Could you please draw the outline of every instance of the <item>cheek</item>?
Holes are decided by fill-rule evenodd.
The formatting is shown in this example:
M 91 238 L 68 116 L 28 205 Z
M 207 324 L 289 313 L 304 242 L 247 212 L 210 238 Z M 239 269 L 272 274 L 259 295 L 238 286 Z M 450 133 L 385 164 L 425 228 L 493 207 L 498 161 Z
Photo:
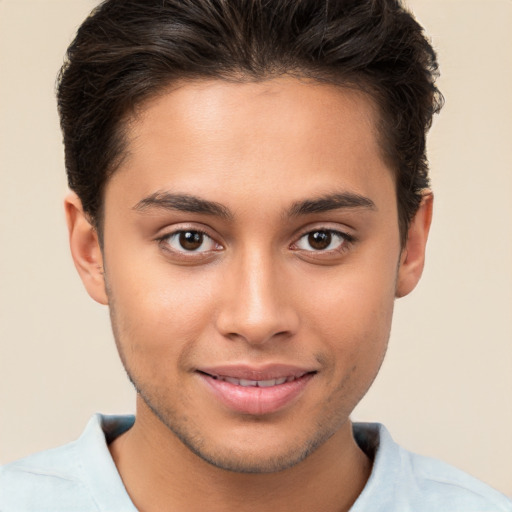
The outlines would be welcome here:
M 309 286 L 307 294 L 303 294 L 302 308 L 305 314 L 318 329 L 331 338 L 344 337 L 350 333 L 358 339 L 366 339 L 370 340 L 378 336 L 379 331 L 388 332 L 390 325 L 394 302 L 395 280 L 396 269 L 391 265 L 390 270 L 381 268 L 379 272 L 368 269 L 354 268 L 344 268 L 318 280 L 313 280 L 314 284 Z
M 324 355 L 328 360 L 325 366 L 328 385 L 331 390 L 324 406 L 329 410 L 337 410 L 344 417 L 348 416 L 366 393 L 379 372 L 387 349 L 391 326 L 391 321 L 394 303 L 392 294 L 386 293 L 386 300 L 381 296 L 378 301 L 375 295 L 375 288 L 369 296 L 362 287 L 357 292 L 340 294 L 335 306 L 330 311 L 330 319 L 326 318 L 327 307 L 318 316 L 319 321 L 315 328 L 322 331 Z
M 172 359 L 175 363 L 178 356 L 187 346 L 196 342 L 211 317 L 212 299 L 212 283 L 193 269 L 176 269 L 167 264 L 148 264 L 131 260 L 129 265 L 120 264 L 106 273 L 109 291 L 109 301 L 117 338 L 126 357 L 135 360 L 140 364 L 145 360 L 157 365 L 164 364 Z
M 309 338 L 320 338 L 323 346 L 327 348 L 326 356 L 331 360 L 329 366 L 334 382 L 343 381 L 345 386 L 355 386 L 365 391 L 377 373 L 385 353 L 390 333 L 394 301 L 394 272 L 380 267 L 381 272 L 344 269 L 330 279 L 328 285 L 311 287 L 308 291 L 308 302 L 303 304 L 304 319 Z M 389 267 L 393 268 L 394 262 Z

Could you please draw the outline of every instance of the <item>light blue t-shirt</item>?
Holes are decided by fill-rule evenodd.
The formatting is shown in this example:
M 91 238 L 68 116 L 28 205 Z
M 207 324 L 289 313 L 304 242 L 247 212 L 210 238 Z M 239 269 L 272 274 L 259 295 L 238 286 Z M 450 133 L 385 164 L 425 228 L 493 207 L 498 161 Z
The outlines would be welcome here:
M 95 415 L 90 421 L 81 437 L 76 441 L 65 446 L 33 455 L 0 468 L 0 512 L 137 512 L 126 491 L 109 452 L 107 444 L 134 424 L 134 416 L 109 416 Z M 352 508 L 352 512 L 512 512 L 512 502 L 500 493 L 470 476 L 442 462 L 410 453 L 397 445 L 383 425 L 354 423 L 354 433 L 357 441 L 363 450 L 374 458 L 372 473 L 363 491 Z

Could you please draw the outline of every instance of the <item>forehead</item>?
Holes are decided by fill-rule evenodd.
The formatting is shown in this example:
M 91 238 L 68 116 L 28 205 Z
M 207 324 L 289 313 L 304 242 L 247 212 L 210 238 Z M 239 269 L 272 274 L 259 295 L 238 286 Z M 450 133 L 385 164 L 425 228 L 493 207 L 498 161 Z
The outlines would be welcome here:
M 170 190 L 198 195 L 215 195 L 215 201 L 223 198 L 228 202 L 248 191 L 296 200 L 308 190 L 314 195 L 329 193 L 330 186 L 366 195 L 371 188 L 378 188 L 382 179 L 389 181 L 391 175 L 382 158 L 377 136 L 377 110 L 371 98 L 358 90 L 292 78 L 279 78 L 260 82 L 230 82 L 218 80 L 205 80 L 179 83 L 143 104 L 127 125 L 128 151 L 121 167 L 110 180 L 113 184 L 120 180 L 133 197 L 133 201 L 161 190 Z

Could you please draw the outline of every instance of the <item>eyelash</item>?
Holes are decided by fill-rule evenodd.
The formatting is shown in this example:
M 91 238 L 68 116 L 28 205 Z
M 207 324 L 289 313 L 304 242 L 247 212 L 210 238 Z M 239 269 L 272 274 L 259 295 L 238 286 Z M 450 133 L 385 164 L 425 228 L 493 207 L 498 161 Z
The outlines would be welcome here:
M 155 239 L 163 250 L 179 257 L 188 259 L 206 257 L 210 256 L 215 252 L 221 251 L 224 247 L 219 243 L 203 229 L 194 227 L 189 229 L 185 228 L 176 230 Z M 311 229 L 302 233 L 289 247 L 291 250 L 307 254 L 313 257 L 321 257 L 324 255 L 343 254 L 356 241 L 355 237 L 347 233 L 334 229 L 321 227 L 316 229 Z M 318 233 L 322 233 L 327 234 L 331 237 L 337 237 L 341 238 L 339 246 L 332 249 L 304 249 L 298 246 L 299 242 L 305 238 Z M 211 249 L 203 250 L 188 250 L 182 245 L 180 240 L 181 249 L 172 248 L 171 241 L 187 233 L 199 234 L 202 237 L 201 244 L 198 249 L 204 244 L 205 240 L 209 240 L 215 247 Z M 330 239 L 329 244 L 333 242 Z
M 222 245 L 215 241 L 206 231 L 199 228 L 188 228 L 180 229 L 166 234 L 156 239 L 163 250 L 185 257 L 199 257 L 196 255 L 202 255 L 203 257 L 212 253 L 212 252 L 219 251 L 223 249 Z M 212 244 L 216 245 L 217 247 L 205 251 L 193 250 L 188 250 L 180 243 L 182 250 L 174 249 L 170 246 L 171 240 L 188 233 L 198 234 L 202 237 L 201 244 L 202 246 L 205 240 L 210 240 Z
M 335 253 L 340 254 L 349 249 L 351 245 L 356 241 L 355 237 L 347 233 L 334 229 L 321 227 L 316 229 L 311 229 L 302 233 L 300 237 L 289 247 L 293 250 L 305 253 L 310 253 L 311 256 L 320 257 L 323 255 L 331 255 Z M 328 234 L 331 237 L 337 237 L 341 238 L 339 246 L 332 249 L 303 249 L 297 246 L 301 240 L 305 238 L 318 233 Z M 330 246 L 331 241 L 330 239 L 329 244 Z

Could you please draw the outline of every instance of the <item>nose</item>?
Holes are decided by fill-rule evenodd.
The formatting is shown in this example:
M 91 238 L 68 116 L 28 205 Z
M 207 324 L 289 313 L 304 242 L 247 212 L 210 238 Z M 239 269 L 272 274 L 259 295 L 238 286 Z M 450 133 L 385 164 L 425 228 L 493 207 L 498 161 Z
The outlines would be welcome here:
M 223 298 L 220 302 L 217 318 L 217 329 L 224 336 L 231 339 L 241 339 L 252 345 L 266 344 L 272 340 L 288 338 L 296 332 L 299 321 L 298 313 L 293 306 L 293 299 L 286 284 L 287 278 L 277 260 L 270 255 L 265 256 L 254 252 L 249 255 L 241 256 L 227 271 L 223 285 Z

